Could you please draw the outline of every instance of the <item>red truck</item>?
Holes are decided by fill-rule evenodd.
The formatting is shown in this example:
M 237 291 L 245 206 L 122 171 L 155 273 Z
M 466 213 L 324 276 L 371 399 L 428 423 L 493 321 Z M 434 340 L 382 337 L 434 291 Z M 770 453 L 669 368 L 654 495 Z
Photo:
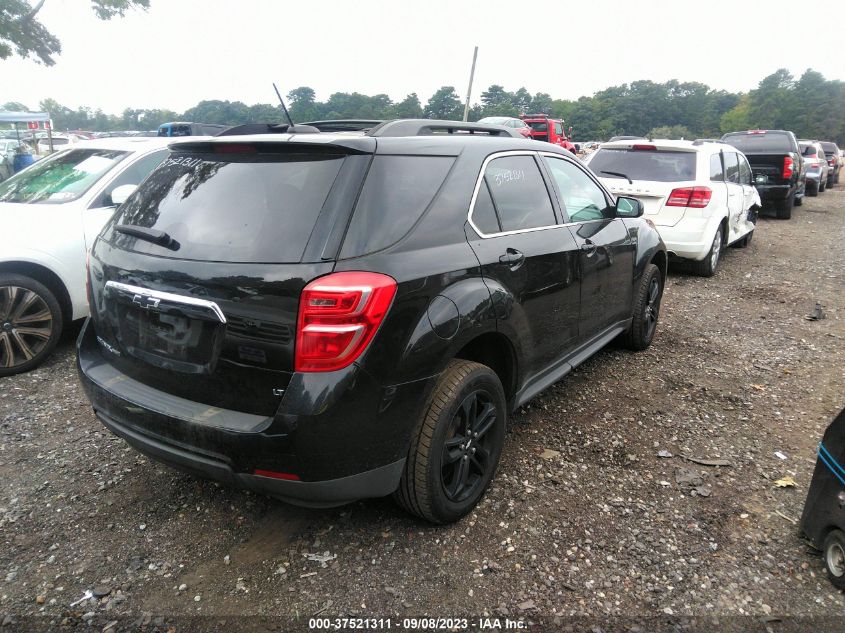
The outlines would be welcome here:
M 568 137 L 564 127 L 564 121 L 561 119 L 553 119 L 544 114 L 527 114 L 519 116 L 531 129 L 531 139 L 543 141 L 558 145 L 568 150 L 574 154 L 576 153 L 576 147 L 570 140 L 572 129 L 570 125 Z

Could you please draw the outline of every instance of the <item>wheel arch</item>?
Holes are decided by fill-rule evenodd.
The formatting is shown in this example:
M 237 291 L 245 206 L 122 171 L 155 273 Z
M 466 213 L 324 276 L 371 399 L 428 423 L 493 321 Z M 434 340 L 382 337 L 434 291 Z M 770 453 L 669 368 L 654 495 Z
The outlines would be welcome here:
M 14 260 L 10 261 L 0 262 L 0 273 L 8 273 L 21 275 L 29 277 L 43 284 L 53 293 L 61 308 L 63 320 L 68 323 L 72 320 L 73 309 L 69 291 L 59 275 L 47 267 L 33 262 Z
M 454 358 L 478 362 L 491 368 L 497 375 L 502 383 L 509 406 L 511 405 L 517 391 L 518 379 L 518 364 L 516 351 L 510 340 L 502 332 L 490 331 L 479 335 L 467 342 L 455 353 Z

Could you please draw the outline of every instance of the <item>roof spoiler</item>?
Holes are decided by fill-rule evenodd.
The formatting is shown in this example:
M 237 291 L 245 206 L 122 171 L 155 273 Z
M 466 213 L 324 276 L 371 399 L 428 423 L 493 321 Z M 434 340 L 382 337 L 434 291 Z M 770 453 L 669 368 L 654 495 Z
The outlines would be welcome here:
M 421 119 L 398 119 L 385 122 L 368 131 L 368 136 L 379 137 L 399 137 L 462 134 L 523 138 L 516 130 L 502 126 L 458 121 Z
M 214 136 L 250 135 L 261 134 L 276 134 L 299 133 L 304 134 L 321 132 L 318 128 L 305 124 L 290 125 L 286 124 L 263 124 L 252 123 L 235 126 L 227 129 Z

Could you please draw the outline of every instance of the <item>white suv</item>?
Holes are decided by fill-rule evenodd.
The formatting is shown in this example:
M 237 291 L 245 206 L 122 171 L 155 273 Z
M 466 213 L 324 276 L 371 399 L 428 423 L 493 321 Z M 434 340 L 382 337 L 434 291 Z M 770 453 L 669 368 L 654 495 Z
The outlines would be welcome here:
M 705 141 L 650 140 L 628 140 L 604 143 L 587 160 L 589 166 L 614 195 L 639 198 L 645 206 L 645 217 L 651 220 L 657 228 L 671 255 L 690 261 L 693 271 L 703 276 L 714 275 L 723 248 L 731 244 L 746 246 L 751 240 L 761 202 L 759 195 L 752 183 L 752 172 L 745 155 L 726 143 Z
M 110 138 L 81 142 L 41 160 L 0 184 L 0 337 L 0 377 L 33 369 L 47 358 L 57 343 L 65 323 L 88 315 L 85 287 L 85 269 L 86 253 L 114 210 L 167 155 L 170 138 Z

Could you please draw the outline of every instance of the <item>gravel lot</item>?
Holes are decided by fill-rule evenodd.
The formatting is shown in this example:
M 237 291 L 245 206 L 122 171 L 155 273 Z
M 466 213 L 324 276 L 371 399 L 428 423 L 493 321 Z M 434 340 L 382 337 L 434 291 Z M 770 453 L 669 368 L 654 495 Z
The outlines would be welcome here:
M 845 615 L 845 595 L 828 584 L 820 558 L 798 534 L 797 525 L 815 461 L 814 450 L 825 427 L 845 404 L 845 188 L 844 184 L 804 203 L 788 222 L 762 217 L 749 249 L 730 249 L 713 280 L 670 273 L 656 343 L 645 353 L 607 349 L 516 414 L 493 487 L 475 513 L 455 526 L 434 528 L 405 515 L 388 500 L 370 500 L 331 510 L 306 510 L 189 477 L 147 460 L 106 431 L 93 416 L 75 374 L 72 336 L 66 337 L 53 360 L 36 372 L 0 380 L 0 620 L 12 630 L 90 623 L 97 632 L 113 620 L 167 630 L 172 617 L 190 615 L 307 617 L 354 615 L 374 617 L 497 615 L 551 621 L 554 616 L 614 617 L 749 616 L 828 616 L 841 623 Z M 730 466 L 699 465 L 681 456 L 730 461 Z M 818 300 L 824 306 L 825 320 L 806 320 Z M 796 486 L 779 489 L 773 481 L 792 476 Z M 100 596 L 73 605 L 88 589 Z

